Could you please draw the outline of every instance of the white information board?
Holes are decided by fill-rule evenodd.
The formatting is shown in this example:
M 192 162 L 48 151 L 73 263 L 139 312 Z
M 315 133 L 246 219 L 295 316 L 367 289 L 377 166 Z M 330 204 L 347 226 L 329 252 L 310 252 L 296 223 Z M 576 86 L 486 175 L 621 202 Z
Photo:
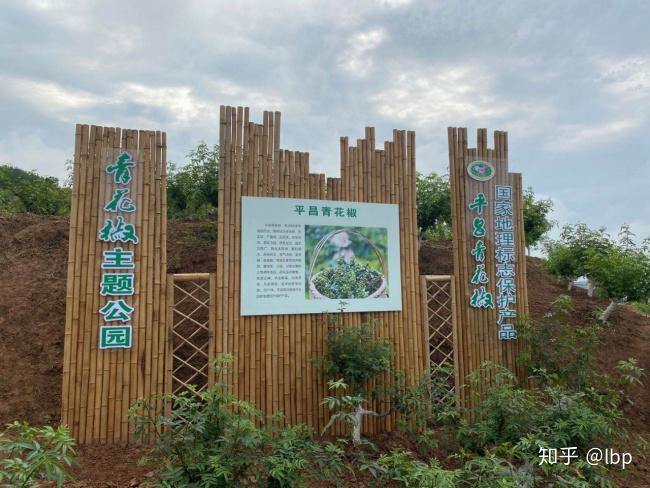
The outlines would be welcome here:
M 398 205 L 353 202 L 286 198 L 242 197 L 241 220 L 241 316 L 335 312 L 342 308 L 348 312 L 401 310 L 401 289 Z

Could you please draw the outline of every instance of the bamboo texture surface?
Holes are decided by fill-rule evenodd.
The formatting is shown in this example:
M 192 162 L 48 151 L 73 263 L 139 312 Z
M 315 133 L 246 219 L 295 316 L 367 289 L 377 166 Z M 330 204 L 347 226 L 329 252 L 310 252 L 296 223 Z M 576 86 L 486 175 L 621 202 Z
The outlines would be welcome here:
M 67 281 L 61 422 L 68 425 L 79 443 L 127 443 L 135 428 L 128 418 L 128 409 L 138 398 L 151 396 L 165 391 L 168 338 L 166 306 L 167 292 L 167 267 L 166 134 L 158 131 L 141 131 L 99 126 L 77 125 L 76 130 Z M 116 243 L 125 250 L 135 252 L 135 294 L 125 299 L 134 309 L 131 320 L 133 338 L 131 349 L 99 349 L 99 328 L 103 321 L 99 311 L 111 297 L 100 296 L 102 252 L 116 247 L 98 239 L 98 233 L 105 220 L 122 215 L 126 221 L 135 224 L 139 243 Z M 137 210 L 130 214 L 107 213 L 104 209 L 117 186 L 105 170 L 122 151 L 128 151 L 136 162 L 129 191 Z
M 485 269 L 490 279 L 486 288 L 496 300 L 497 294 L 495 273 L 496 267 L 494 233 L 495 185 L 507 185 L 512 187 L 513 215 L 515 250 L 516 310 L 518 319 L 524 319 L 528 314 L 522 186 L 521 174 L 508 172 L 508 141 L 507 132 L 494 131 L 494 148 L 487 148 L 487 129 L 477 130 L 477 148 L 468 148 L 467 129 L 449 127 L 448 133 L 451 190 L 452 194 L 452 221 L 455 297 L 457 364 L 459 386 L 467 385 L 468 375 L 479 368 L 485 361 L 506 367 L 521 377 L 523 372 L 516 361 L 524 346 L 521 339 L 498 340 L 497 308 L 474 308 L 469 305 L 473 286 L 470 282 L 474 269 L 474 258 L 470 253 L 477 239 L 472 236 L 472 220 L 475 215 L 467 208 L 478 192 L 483 192 L 489 201 L 484 213 L 486 225 L 485 252 Z M 476 160 L 490 162 L 495 168 L 495 176 L 487 182 L 476 181 L 468 175 L 467 166 Z M 459 392 L 461 405 L 472 406 L 482 391 L 471 392 L 467 387 L 460 387 Z
M 415 196 L 415 133 L 395 130 L 392 139 L 377 149 L 374 128 L 367 127 L 363 138 L 350 145 L 346 136 L 340 139 L 341 177 L 331 177 L 309 172 L 309 153 L 280 149 L 281 116 L 279 112 L 264 112 L 261 125 L 251 121 L 249 108 L 222 106 L 220 110 L 220 147 L 219 200 L 217 238 L 216 319 L 211 348 L 217 354 L 230 353 L 235 359 L 232 372 L 227 379 L 240 399 L 252 402 L 267 415 L 282 411 L 288 424 L 305 423 L 320 430 L 330 418 L 321 401 L 328 393 L 324 375 L 312 361 L 323 356 L 326 343 L 327 319 L 323 314 L 240 316 L 240 282 L 241 248 L 241 196 L 301 198 L 399 204 L 402 312 L 344 313 L 344 322 L 353 325 L 372 320 L 377 321 L 376 334 L 390 339 L 394 348 L 393 367 L 404 372 L 407 383 L 415 382 L 424 371 L 427 349 L 423 336 L 419 275 Z M 382 418 L 364 418 L 363 432 L 370 433 L 393 430 L 395 426 L 395 415 Z M 380 410 L 387 409 L 388 403 L 373 406 Z M 342 433 L 340 425 L 333 433 Z

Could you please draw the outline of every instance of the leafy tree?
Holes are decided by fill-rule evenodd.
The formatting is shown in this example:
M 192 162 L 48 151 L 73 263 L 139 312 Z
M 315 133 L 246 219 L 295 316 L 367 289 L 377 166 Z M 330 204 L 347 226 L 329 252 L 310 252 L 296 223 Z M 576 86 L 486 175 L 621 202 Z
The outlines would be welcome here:
M 526 247 L 529 253 L 531 247 L 536 246 L 547 232 L 553 227 L 554 222 L 547 217 L 553 208 L 553 202 L 549 199 L 544 199 L 536 200 L 535 195 L 531 187 L 524 191 L 523 200 L 524 226 Z
M 650 295 L 650 250 L 647 245 L 639 246 L 634 242 L 634 235 L 627 224 L 622 225 L 618 242 L 614 241 L 603 229 L 591 230 L 584 224 L 564 226 L 559 240 L 546 242 L 547 260 L 544 264 L 545 269 L 553 275 L 572 281 L 581 276 L 586 276 L 599 295 L 610 299 L 610 304 L 600 318 L 605 321 L 618 304 L 628 300 L 646 301 Z
M 345 394 L 338 396 L 326 397 L 322 403 L 327 405 L 330 410 L 336 411 L 324 429 L 325 432 L 335 421 L 341 420 L 351 425 L 353 429 L 353 441 L 355 445 L 361 444 L 361 424 L 363 415 L 383 416 L 388 415 L 390 411 L 380 414 L 363 408 L 363 404 L 367 401 L 366 397 L 370 380 L 385 372 L 389 371 L 392 352 L 392 347 L 389 341 L 383 338 L 374 338 L 374 325 L 366 323 L 359 326 L 344 326 L 338 320 L 333 319 L 327 335 L 327 352 L 321 363 L 327 376 L 332 379 L 329 383 L 330 390 L 344 392 L 350 387 L 353 395 Z
M 43 177 L 32 171 L 27 171 L 8 165 L 0 165 L 0 212 L 9 213 L 21 213 L 25 212 L 37 214 L 54 215 L 67 215 L 70 210 L 70 189 L 61 187 L 57 179 L 53 177 Z
M 594 253 L 588 257 L 586 266 L 589 277 L 594 283 L 598 294 L 610 299 L 610 304 L 601 316 L 602 321 L 606 320 L 618 304 L 631 300 L 638 301 L 646 301 L 650 296 L 650 256 L 646 249 L 638 247 L 634 241 L 634 235 L 627 224 L 623 224 L 619 237 L 619 243 L 606 253 Z
M 171 162 L 167 183 L 168 201 L 168 217 L 173 218 L 208 219 L 213 217 L 216 211 L 218 203 L 218 184 L 219 150 L 218 144 L 210 147 L 205 142 L 201 142 L 187 156 L 190 162 L 179 168 Z
M 418 172 L 416 176 L 416 189 L 417 221 L 422 237 L 427 240 L 448 240 L 452 239 L 451 226 L 451 193 L 449 179 L 445 176 L 441 176 L 433 172 L 426 176 Z M 554 222 L 548 217 L 553 207 L 553 202 L 549 199 L 535 199 L 534 191 L 530 187 L 524 192 L 523 211 L 526 245 L 528 249 L 539 244 L 543 237 L 553 226 Z
M 374 325 L 367 323 L 356 326 L 345 326 L 333 320 L 332 327 L 327 334 L 327 351 L 323 363 L 325 372 L 331 379 L 342 379 L 352 389 L 355 394 L 363 394 L 367 392 L 368 381 L 382 373 L 389 370 L 392 347 L 388 340 L 374 337 Z
M 589 276 L 592 269 L 588 267 L 588 261 L 598 255 L 605 255 L 614 247 L 614 243 L 603 227 L 594 231 L 582 222 L 574 225 L 567 225 L 563 227 L 558 240 L 547 240 L 544 244 L 544 248 L 547 254 L 547 259 L 543 266 L 550 274 L 569 281 L 569 289 L 573 280 L 583 276 Z
M 451 201 L 450 186 L 448 178 L 439 175 L 433 172 L 426 176 L 418 172 L 416 173 L 416 188 L 417 222 L 418 226 L 425 236 L 433 238 L 451 239 Z

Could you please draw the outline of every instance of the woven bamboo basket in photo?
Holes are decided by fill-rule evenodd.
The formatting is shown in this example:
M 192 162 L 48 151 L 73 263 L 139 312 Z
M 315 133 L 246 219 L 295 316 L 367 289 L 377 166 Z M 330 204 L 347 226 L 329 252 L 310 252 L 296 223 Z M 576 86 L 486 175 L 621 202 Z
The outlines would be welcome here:
M 336 235 L 344 232 L 358 236 L 365 240 L 373 249 L 377 256 L 381 266 L 381 276 L 382 280 L 380 286 L 371 294 L 367 298 L 386 298 L 387 280 L 386 275 L 387 273 L 385 264 L 381 252 L 367 237 L 360 233 L 347 228 L 343 228 L 331 232 L 322 237 L 315 247 L 311 255 L 308 279 L 311 298 L 316 299 L 330 299 L 319 292 L 314 284 L 314 280 L 322 271 L 313 275 L 313 272 L 317 258 L 325 244 Z

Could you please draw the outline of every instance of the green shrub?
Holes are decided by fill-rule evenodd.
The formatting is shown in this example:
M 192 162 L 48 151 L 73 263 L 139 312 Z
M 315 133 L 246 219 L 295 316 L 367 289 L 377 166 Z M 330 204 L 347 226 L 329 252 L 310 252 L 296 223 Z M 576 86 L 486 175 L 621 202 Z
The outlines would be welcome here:
M 398 421 L 398 427 L 407 433 L 413 435 L 417 435 L 418 440 L 424 445 L 430 444 L 428 429 L 441 426 L 448 427 L 455 426 L 459 418 L 459 411 L 456 405 L 456 395 L 451 391 L 450 378 L 453 383 L 454 366 L 449 363 L 436 368 L 433 372 L 428 371 L 423 374 L 415 384 L 409 386 L 404 384 L 401 375 L 393 382 L 391 390 L 391 401 L 394 407 L 400 414 Z
M 545 270 L 551 274 L 563 279 L 572 280 L 582 276 L 588 276 L 588 260 L 596 255 L 605 255 L 614 247 L 614 243 L 603 227 L 594 231 L 588 228 L 586 224 L 579 223 L 575 225 L 567 225 L 563 227 L 558 240 L 547 240 L 544 244 L 547 258 L 543 266 Z
M 67 427 L 61 426 L 54 428 L 50 426 L 40 427 L 33 427 L 24 422 L 17 421 L 7 425 L 6 431 L 0 434 L 0 486 L 15 487 L 37 487 L 43 480 L 54 481 L 59 488 L 67 480 L 71 480 L 71 477 L 66 470 L 76 464 L 74 460 L 75 452 L 75 441 L 70 435 Z
M 484 447 L 507 443 L 514 443 L 533 428 L 533 412 L 540 408 L 541 404 L 536 392 L 521 388 L 515 375 L 505 368 L 490 363 L 486 363 L 470 375 L 471 390 L 475 398 L 474 402 L 480 401 L 477 409 L 478 418 L 475 422 L 466 417 L 462 419 L 457 434 L 459 442 L 465 447 L 480 452 Z M 482 398 L 478 397 L 482 393 Z
M 381 454 L 377 461 L 378 468 L 377 475 L 375 480 L 376 486 L 383 486 L 390 482 L 396 482 L 405 487 L 434 488 L 453 488 L 458 486 L 459 474 L 456 470 L 446 470 L 440 466 L 439 462 L 435 459 L 431 459 L 428 464 L 422 462 L 418 460 L 414 460 L 412 454 L 407 451 L 396 449 L 387 454 Z
M 537 245 L 556 223 L 547 217 L 552 210 L 554 205 L 551 199 L 543 199 L 535 200 L 535 194 L 530 186 L 524 191 L 523 198 L 524 229 L 526 246 L 529 250 Z
M 168 211 L 169 218 L 184 218 L 200 220 L 212 220 L 216 214 L 218 202 L 218 184 L 219 150 L 218 145 L 210 147 L 205 142 L 201 142 L 186 156 L 190 159 L 185 165 L 179 168 L 171 162 L 169 166 L 169 173 L 167 181 Z
M 344 383 L 349 386 L 354 394 L 365 393 L 368 381 L 385 372 L 389 372 L 392 353 L 392 346 L 387 339 L 374 337 L 375 326 L 371 323 L 365 323 L 358 326 L 345 326 L 335 321 L 330 321 L 330 328 L 327 333 L 327 351 L 321 363 L 328 378 L 333 379 L 343 379 Z
M 147 401 L 139 400 L 131 409 L 131 418 L 136 424 L 136 435 L 147 442 L 153 435 L 156 450 L 142 461 L 160 466 L 155 485 L 167 487 L 234 487 L 247 486 L 270 487 L 305 487 L 307 479 L 315 480 L 339 477 L 345 468 L 342 448 L 332 443 L 321 444 L 314 441 L 312 431 L 302 425 L 283 429 L 278 426 L 279 417 L 266 418 L 250 404 L 238 400 L 228 392 L 225 384 L 218 382 L 208 390 L 199 392 L 194 389 L 175 395 L 168 395 Z M 215 362 L 216 377 L 221 377 L 231 359 L 226 357 Z M 173 407 L 168 415 L 159 411 L 160 399 Z
M 337 421 L 341 421 L 352 426 L 352 440 L 355 445 L 362 444 L 361 431 L 362 417 L 369 414 L 378 417 L 388 415 L 391 409 L 381 414 L 364 408 L 368 395 L 375 396 L 382 393 L 381 387 L 369 392 L 370 381 L 383 373 L 389 372 L 392 347 L 388 340 L 374 337 L 374 325 L 366 323 L 356 326 L 344 326 L 335 318 L 331 321 L 327 336 L 327 351 L 325 356 L 318 361 L 330 379 L 329 387 L 336 395 L 327 397 L 321 402 L 334 412 L 324 431 Z M 352 394 L 345 393 L 349 387 Z
M 650 315 L 650 303 L 637 301 L 633 301 L 629 303 L 630 305 L 643 313 L 648 314 Z
M 69 215 L 71 193 L 70 188 L 61 187 L 56 178 L 40 176 L 34 172 L 29 172 L 7 165 L 0 165 L 0 213 L 21 213 L 25 212 L 37 214 L 54 215 Z
M 595 319 L 586 319 L 584 323 L 576 324 L 569 323 L 569 319 L 573 310 L 573 301 L 568 295 L 561 295 L 552 303 L 552 308 L 538 324 L 521 323 L 519 327 L 522 339 L 530 345 L 519 359 L 526 368 L 529 375 L 547 376 L 549 380 L 563 385 L 574 390 L 579 390 L 594 380 L 595 370 L 593 366 L 593 360 L 600 344 L 600 338 L 604 327 Z
M 382 274 L 379 272 L 353 259 L 348 263 L 344 258 L 340 258 L 337 262 L 336 266 L 323 269 L 313 278 L 313 282 L 317 290 L 323 295 L 332 299 L 365 298 L 375 292 L 380 288 L 382 281 Z
M 446 238 L 451 238 L 450 232 L 448 235 L 442 229 L 450 229 L 451 223 L 451 199 L 450 186 L 448 178 L 440 176 L 434 172 L 426 176 L 418 172 L 416 178 L 417 225 L 427 237 Z

